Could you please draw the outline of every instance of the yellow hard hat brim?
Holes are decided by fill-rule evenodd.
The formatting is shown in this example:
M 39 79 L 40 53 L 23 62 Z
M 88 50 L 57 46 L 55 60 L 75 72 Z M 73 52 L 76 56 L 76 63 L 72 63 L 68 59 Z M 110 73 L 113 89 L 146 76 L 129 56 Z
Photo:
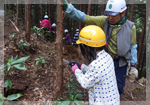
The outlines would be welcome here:
M 76 42 L 77 44 L 81 44 L 82 42 L 78 39 Z
M 105 45 L 106 44 L 106 40 L 103 41 L 98 43 L 88 42 L 84 41 L 79 38 L 76 42 L 78 44 L 84 44 L 88 46 L 95 47 L 100 47 Z

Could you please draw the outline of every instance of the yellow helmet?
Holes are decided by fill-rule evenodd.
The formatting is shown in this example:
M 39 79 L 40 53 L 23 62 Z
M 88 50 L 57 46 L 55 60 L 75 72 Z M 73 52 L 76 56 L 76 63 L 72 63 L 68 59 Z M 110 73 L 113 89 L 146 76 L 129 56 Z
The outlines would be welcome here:
M 79 34 L 79 38 L 76 43 L 79 44 L 84 44 L 88 46 L 95 47 L 101 47 L 105 45 L 106 43 L 106 39 L 104 31 L 99 27 L 94 25 L 88 25 L 90 26 L 86 26 L 83 28 L 82 29 Z

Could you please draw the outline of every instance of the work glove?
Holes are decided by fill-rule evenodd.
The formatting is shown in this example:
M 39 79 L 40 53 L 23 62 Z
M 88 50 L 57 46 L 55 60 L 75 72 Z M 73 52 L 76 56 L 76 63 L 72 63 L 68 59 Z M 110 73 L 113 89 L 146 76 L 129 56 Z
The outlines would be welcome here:
M 68 3 L 67 0 L 61 0 L 63 4 L 63 11 L 66 11 L 68 7 Z
M 73 67 L 72 65 L 72 69 L 71 67 L 73 73 L 75 73 L 75 70 L 78 69 L 79 69 L 76 63 Z
M 69 63 L 70 66 L 74 66 L 76 64 L 77 65 L 79 69 L 81 69 L 81 65 L 83 65 L 79 63 L 74 61 L 72 61 Z
M 63 11 L 67 11 L 66 10 L 68 7 L 68 2 L 65 0 L 61 0 L 61 1 L 63 4 Z M 58 3 L 57 2 L 57 0 L 54 0 L 54 4 Z
M 129 73 L 129 78 L 130 82 L 134 82 L 135 79 L 138 78 L 138 71 L 135 67 L 131 67 Z

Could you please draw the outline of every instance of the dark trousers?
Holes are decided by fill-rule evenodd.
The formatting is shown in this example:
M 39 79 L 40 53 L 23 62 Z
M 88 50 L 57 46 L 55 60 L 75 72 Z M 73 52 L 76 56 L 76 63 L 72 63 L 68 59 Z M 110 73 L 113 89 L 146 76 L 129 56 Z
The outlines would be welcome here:
M 75 44 L 72 46 L 79 47 L 77 46 L 79 45 Z
M 119 67 L 119 59 L 115 60 L 114 61 L 115 71 L 117 80 L 117 84 L 120 96 L 124 91 L 123 87 L 125 86 L 125 79 L 127 70 L 127 66 L 129 65 L 122 66 L 124 67 Z
M 49 28 L 44 28 L 44 36 L 47 41 L 51 40 L 50 39 L 50 35 L 46 32 L 51 30 Z
M 70 42 L 67 42 L 68 45 L 70 45 Z

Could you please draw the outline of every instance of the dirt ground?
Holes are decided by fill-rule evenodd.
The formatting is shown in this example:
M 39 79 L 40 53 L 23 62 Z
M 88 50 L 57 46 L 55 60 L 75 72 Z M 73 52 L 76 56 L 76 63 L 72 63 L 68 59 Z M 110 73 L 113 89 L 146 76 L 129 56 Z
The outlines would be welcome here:
M 31 37 L 31 48 L 28 50 L 22 50 L 18 47 L 15 46 L 14 41 L 9 41 L 12 39 L 8 36 L 14 33 L 16 33 L 16 31 L 12 25 L 10 25 L 6 24 L 4 28 L 4 44 L 8 42 L 10 42 L 5 46 L 4 47 L 4 61 L 6 65 L 6 58 L 10 58 L 11 56 L 15 57 L 17 54 L 19 58 L 30 55 L 30 57 L 24 64 L 27 69 L 28 70 L 18 70 L 14 68 L 9 74 L 6 79 L 10 79 L 12 83 L 12 89 L 8 91 L 5 90 L 5 97 L 11 94 L 16 93 L 20 93 L 24 95 L 20 98 L 16 100 L 20 101 L 52 101 L 54 100 L 53 95 L 54 87 L 53 89 L 54 79 L 56 61 L 55 58 L 56 58 L 55 51 L 56 53 L 55 47 L 56 47 L 54 42 L 48 42 L 41 38 L 37 38 L 36 35 L 32 34 Z M 146 99 L 146 87 L 141 86 L 135 82 L 131 83 L 127 76 L 126 83 L 124 90 L 125 90 L 122 99 L 122 101 L 145 101 Z M 64 59 L 77 61 L 80 62 L 87 64 L 86 60 L 82 57 L 80 52 L 79 51 L 79 50 L 72 46 L 68 46 L 64 45 L 63 56 Z M 74 78 L 75 78 L 73 73 L 71 71 L 71 67 L 64 62 L 63 67 L 63 98 L 69 98 L 68 93 L 67 83 L 73 79 Z M 36 70 L 35 67 L 35 59 L 40 57 L 43 56 L 46 62 L 43 68 L 40 65 Z M 87 90 L 82 88 L 79 84 L 77 84 L 78 88 L 78 92 L 85 92 L 84 97 L 81 99 L 84 101 L 88 101 L 88 97 Z M 25 32 L 20 30 L 20 35 L 24 40 Z M 18 42 L 21 39 L 17 39 Z

